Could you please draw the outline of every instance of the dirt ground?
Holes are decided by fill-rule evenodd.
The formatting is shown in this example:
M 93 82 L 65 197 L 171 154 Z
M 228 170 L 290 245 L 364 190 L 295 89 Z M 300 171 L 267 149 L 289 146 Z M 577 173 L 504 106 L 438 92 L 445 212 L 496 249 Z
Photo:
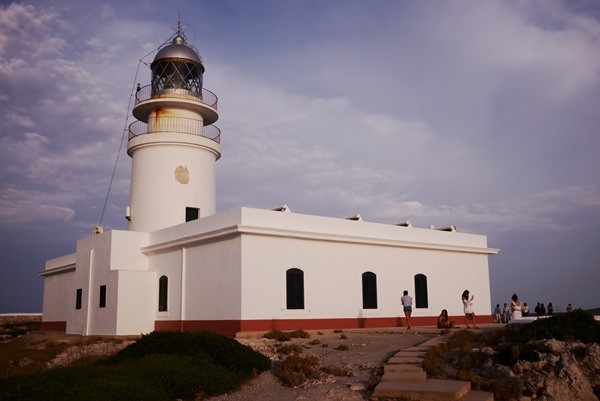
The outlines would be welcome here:
M 277 354 L 276 348 L 282 344 L 299 344 L 302 348 L 302 356 L 314 355 L 320 360 L 320 366 L 332 366 L 346 369 L 350 374 L 344 377 L 322 374 L 321 379 L 309 381 L 295 388 L 284 386 L 274 375 L 272 370 L 262 374 L 235 393 L 212 398 L 209 401 L 251 401 L 274 400 L 280 401 L 313 400 L 349 401 L 356 400 L 369 400 L 373 385 L 378 382 L 376 376 L 381 373 L 384 362 L 401 349 L 419 344 L 439 334 L 439 330 L 417 330 L 393 329 L 391 330 L 345 330 L 341 333 L 327 332 L 311 332 L 310 338 L 301 339 L 295 338 L 288 342 L 284 343 L 262 338 L 254 338 L 238 339 L 241 343 L 247 345 L 271 358 L 276 365 L 278 361 L 285 359 L 286 355 Z M 338 350 L 339 345 L 346 345 L 349 350 Z

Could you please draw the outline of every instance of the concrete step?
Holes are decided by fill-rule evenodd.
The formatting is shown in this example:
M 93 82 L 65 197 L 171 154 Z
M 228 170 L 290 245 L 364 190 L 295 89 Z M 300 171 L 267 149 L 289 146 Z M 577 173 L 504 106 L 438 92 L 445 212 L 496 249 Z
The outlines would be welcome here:
M 473 390 L 466 394 L 458 400 L 463 401 L 494 401 L 494 397 L 493 393 L 484 391 L 479 391 Z
M 412 347 L 409 347 L 402 350 L 404 351 L 418 351 L 427 352 L 430 347 L 416 346 Z
M 448 336 L 441 336 L 439 337 L 435 337 L 424 342 L 420 344 L 419 343 L 419 347 L 431 347 L 439 345 L 447 342 L 449 338 Z
M 381 382 L 423 382 L 426 380 L 427 376 L 424 371 L 404 372 L 392 371 L 384 372 L 384 374 L 381 378 Z
M 420 357 L 398 356 L 393 356 L 386 362 L 389 364 L 422 364 L 423 360 L 424 359 Z
M 384 365 L 384 372 L 389 372 L 393 371 L 400 372 L 421 372 L 424 370 L 417 364 L 391 364 L 387 363 L 389 364 Z
M 410 399 L 426 401 L 453 401 L 458 400 L 470 391 L 471 386 L 470 382 L 449 380 L 433 379 L 428 379 L 423 382 L 418 383 L 412 382 L 380 382 L 376 387 L 373 393 L 373 397 L 395 397 L 399 398 L 402 397 Z
M 422 351 L 409 351 L 403 350 L 398 352 L 393 356 L 396 357 L 424 357 L 426 354 L 426 352 Z

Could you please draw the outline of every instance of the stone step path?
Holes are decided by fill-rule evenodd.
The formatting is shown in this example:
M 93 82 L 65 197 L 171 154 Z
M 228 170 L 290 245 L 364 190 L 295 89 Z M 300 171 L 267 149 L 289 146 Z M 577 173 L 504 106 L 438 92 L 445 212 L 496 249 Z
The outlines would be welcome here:
M 431 339 L 415 347 L 410 347 L 400 351 L 390 358 L 384 367 L 384 373 L 380 382 L 376 387 L 372 395 L 371 400 L 375 401 L 381 398 L 391 399 L 396 398 L 425 401 L 494 401 L 493 393 L 482 391 L 471 390 L 471 383 L 467 381 L 432 379 L 428 379 L 426 373 L 422 367 L 423 358 L 429 347 L 436 346 L 448 340 L 448 335 Z

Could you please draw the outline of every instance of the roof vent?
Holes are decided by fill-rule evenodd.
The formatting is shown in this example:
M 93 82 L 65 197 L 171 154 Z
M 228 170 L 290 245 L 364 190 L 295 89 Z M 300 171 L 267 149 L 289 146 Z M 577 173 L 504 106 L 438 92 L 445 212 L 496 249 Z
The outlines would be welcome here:
M 359 221 L 364 221 L 360 215 L 361 214 L 356 214 L 351 216 L 345 217 L 346 220 Z
M 402 222 L 394 224 L 394 225 L 404 227 L 412 228 L 414 226 L 410 223 L 411 222 L 407 220 L 407 221 Z
M 450 232 L 459 232 L 458 227 L 457 227 L 453 225 L 446 227 L 438 228 L 435 230 Z
M 291 211 L 287 205 L 285 203 L 284 205 L 276 207 L 275 207 L 269 210 L 280 212 L 292 213 L 291 212 Z

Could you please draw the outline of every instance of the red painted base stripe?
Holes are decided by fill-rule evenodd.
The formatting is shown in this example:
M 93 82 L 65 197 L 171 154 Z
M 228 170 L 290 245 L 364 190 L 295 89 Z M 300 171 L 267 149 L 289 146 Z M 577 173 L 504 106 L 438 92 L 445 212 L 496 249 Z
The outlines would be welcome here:
M 66 332 L 67 321 L 42 321 L 41 324 L 41 330 L 44 331 L 49 331 Z
M 358 329 L 367 328 L 406 327 L 406 317 L 383 317 L 381 318 L 342 318 L 320 319 L 280 319 L 258 320 L 188 320 L 184 321 L 176 320 L 165 321 L 163 320 L 155 321 L 155 330 L 185 331 L 204 330 L 210 331 L 225 335 L 232 336 L 239 332 L 268 331 L 275 329 L 283 331 L 287 331 L 299 329 L 308 330 Z M 437 326 L 437 316 L 417 317 L 412 316 L 411 321 L 411 327 L 428 326 Z M 465 325 L 464 316 L 451 316 L 449 320 L 458 326 Z M 492 316 L 475 317 L 477 324 L 492 323 Z

